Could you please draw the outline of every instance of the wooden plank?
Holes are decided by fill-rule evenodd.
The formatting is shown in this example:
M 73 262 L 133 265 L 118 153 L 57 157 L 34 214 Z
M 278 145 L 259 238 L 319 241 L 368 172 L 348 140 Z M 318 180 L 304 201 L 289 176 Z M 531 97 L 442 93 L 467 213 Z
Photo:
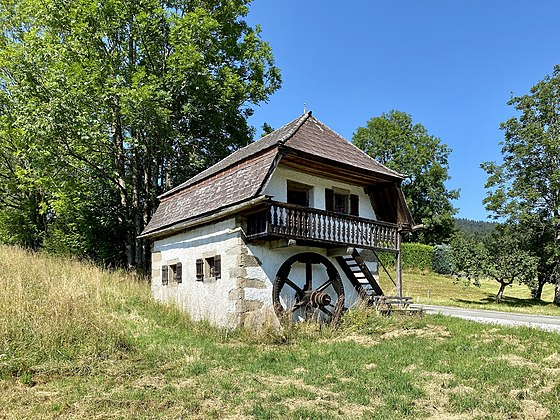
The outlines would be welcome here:
M 346 261 L 343 256 L 339 256 L 335 258 L 346 275 L 351 283 L 354 287 L 358 293 L 359 297 L 368 303 L 371 301 L 371 296 L 367 292 L 362 285 L 357 279 L 354 274 L 354 273 L 348 265 Z
M 365 276 L 369 283 L 372 287 L 376 295 L 382 295 L 384 294 L 380 286 L 375 279 L 367 266 L 357 250 L 354 249 L 352 256 L 360 268 L 362 272 Z
M 401 234 L 397 232 L 396 241 L 397 239 L 396 246 L 397 251 L 396 272 L 396 285 L 397 295 L 402 298 L 402 263 L 401 240 Z

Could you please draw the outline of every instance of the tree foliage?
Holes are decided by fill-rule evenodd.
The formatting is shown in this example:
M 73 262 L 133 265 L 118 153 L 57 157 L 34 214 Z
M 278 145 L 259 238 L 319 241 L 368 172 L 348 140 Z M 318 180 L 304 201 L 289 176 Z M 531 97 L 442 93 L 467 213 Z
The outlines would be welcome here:
M 129 265 L 143 264 L 150 251 L 138 236 L 155 209 L 158 195 L 247 143 L 253 134 L 245 119 L 252 113 L 251 106 L 267 99 L 281 84 L 269 45 L 260 38 L 260 29 L 251 27 L 244 21 L 251 0 L 204 0 L 167 2 L 158 0 L 101 1 L 83 0 L 14 0 L 0 5 L 0 221 L 0 239 L 36 247 L 48 244 L 56 248 L 80 249 L 80 253 L 89 254 L 116 241 Z
M 467 283 L 472 283 L 478 286 L 478 280 L 485 274 L 485 270 L 489 259 L 488 252 L 484 244 L 473 235 L 465 233 L 458 232 L 454 236 L 451 242 L 451 257 L 453 270 L 453 274 L 457 277 L 465 279 Z
M 271 126 L 266 122 L 264 122 L 262 126 L 262 131 L 261 138 L 275 131 L 273 127 Z
M 496 302 L 501 303 L 505 288 L 515 282 L 527 285 L 532 291 L 535 287 L 536 277 L 537 259 L 526 249 L 524 236 L 517 225 L 507 224 L 509 225 L 500 225 L 495 228 L 490 236 L 481 239 L 473 234 L 458 232 L 454 237 L 451 243 L 451 252 L 454 275 L 465 280 L 465 283 L 477 285 L 480 278 L 490 278 L 501 284 L 496 296 Z
M 507 104 L 514 106 L 519 115 L 501 124 L 505 136 L 502 146 L 503 163 L 499 164 L 492 162 L 486 162 L 481 165 L 489 175 L 486 185 L 488 192 L 484 202 L 488 210 L 492 211 L 497 218 L 503 218 L 514 224 L 521 225 L 528 240 L 527 242 L 533 254 L 539 258 L 538 267 L 538 275 L 539 283 L 550 282 L 556 283 L 555 303 L 560 305 L 560 111 L 560 66 L 556 66 L 551 76 L 547 76 L 533 87 L 529 94 L 512 98 Z
M 455 218 L 455 225 L 458 231 L 474 235 L 480 238 L 485 238 L 489 236 L 494 230 L 498 224 L 497 222 L 491 222 L 485 221 L 471 220 L 463 218 Z
M 489 257 L 484 267 L 484 271 L 485 275 L 495 280 L 500 284 L 500 288 L 496 296 L 497 303 L 501 303 L 504 291 L 507 286 L 517 282 L 521 284 L 526 284 L 529 288 L 533 288 L 537 272 L 537 258 L 533 256 L 523 247 L 522 238 L 518 236 L 518 232 L 515 227 L 503 226 L 503 229 L 492 234 L 487 246 Z
M 454 232 L 454 221 L 452 216 L 457 212 L 450 201 L 459 197 L 459 190 L 448 190 L 444 183 L 449 179 L 448 170 L 448 158 L 451 150 L 436 137 L 430 134 L 422 124 L 414 124 L 411 115 L 394 110 L 369 120 L 365 127 L 359 127 L 353 135 L 353 143 L 372 157 L 390 168 L 405 175 L 402 187 L 413 217 L 416 223 L 422 223 L 425 228 L 414 233 L 409 240 L 432 244 L 447 242 Z

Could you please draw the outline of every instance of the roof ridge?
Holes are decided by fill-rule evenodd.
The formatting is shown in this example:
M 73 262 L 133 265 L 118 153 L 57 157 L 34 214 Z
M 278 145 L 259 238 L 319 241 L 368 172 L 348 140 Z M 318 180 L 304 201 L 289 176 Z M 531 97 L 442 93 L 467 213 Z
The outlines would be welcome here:
M 291 130 L 278 140 L 278 144 L 283 144 L 293 136 L 301 127 L 312 115 L 312 111 L 310 111 L 305 113 L 301 116 L 296 124 Z
M 349 144 L 371 160 L 385 169 L 390 172 L 402 178 L 405 178 L 405 175 L 398 172 L 390 168 L 373 158 L 362 150 L 346 139 L 338 133 L 328 126 L 316 118 L 312 117 L 313 119 L 336 136 Z

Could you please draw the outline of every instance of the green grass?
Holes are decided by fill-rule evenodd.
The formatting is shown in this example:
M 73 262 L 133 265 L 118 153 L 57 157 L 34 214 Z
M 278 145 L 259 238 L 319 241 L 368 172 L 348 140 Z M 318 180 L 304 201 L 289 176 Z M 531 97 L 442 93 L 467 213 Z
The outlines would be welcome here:
M 192 321 L 178 310 L 152 302 L 147 284 L 124 273 L 108 273 L 87 264 L 56 258 L 32 255 L 12 248 L 0 248 L 0 280 L 5 286 L 0 294 L 1 315 L 0 322 L 0 417 L 13 418 L 131 418 L 254 418 L 258 419 L 339 418 L 560 418 L 560 335 L 523 328 L 502 328 L 438 316 L 386 318 L 364 309 L 347 312 L 339 329 L 311 324 L 292 326 L 279 333 L 265 331 L 260 334 L 220 329 Z M 25 319 L 6 317 L 7 311 Z
M 503 301 L 500 305 L 495 302 L 495 296 L 499 289 L 499 283 L 489 279 L 482 279 L 479 287 L 472 285 L 467 285 L 464 281 L 426 271 L 411 270 L 403 272 L 403 295 L 413 297 L 416 303 L 463 307 L 534 314 L 553 315 L 560 316 L 560 307 L 553 304 L 554 292 L 554 285 L 546 284 L 543 290 L 542 300 L 532 299 L 529 288 L 524 285 L 514 284 L 505 288 Z M 380 281 L 381 286 L 387 295 L 395 294 L 395 288 L 386 274 L 382 271 Z

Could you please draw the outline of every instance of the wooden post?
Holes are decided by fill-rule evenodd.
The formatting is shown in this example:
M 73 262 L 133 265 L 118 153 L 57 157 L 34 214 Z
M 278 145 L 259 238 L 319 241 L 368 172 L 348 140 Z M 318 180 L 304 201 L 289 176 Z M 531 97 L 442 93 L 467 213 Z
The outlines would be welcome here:
M 397 233 L 397 247 L 398 253 L 397 251 L 396 272 L 396 282 L 397 296 L 402 297 L 402 265 L 401 242 L 401 237 L 400 228 Z

